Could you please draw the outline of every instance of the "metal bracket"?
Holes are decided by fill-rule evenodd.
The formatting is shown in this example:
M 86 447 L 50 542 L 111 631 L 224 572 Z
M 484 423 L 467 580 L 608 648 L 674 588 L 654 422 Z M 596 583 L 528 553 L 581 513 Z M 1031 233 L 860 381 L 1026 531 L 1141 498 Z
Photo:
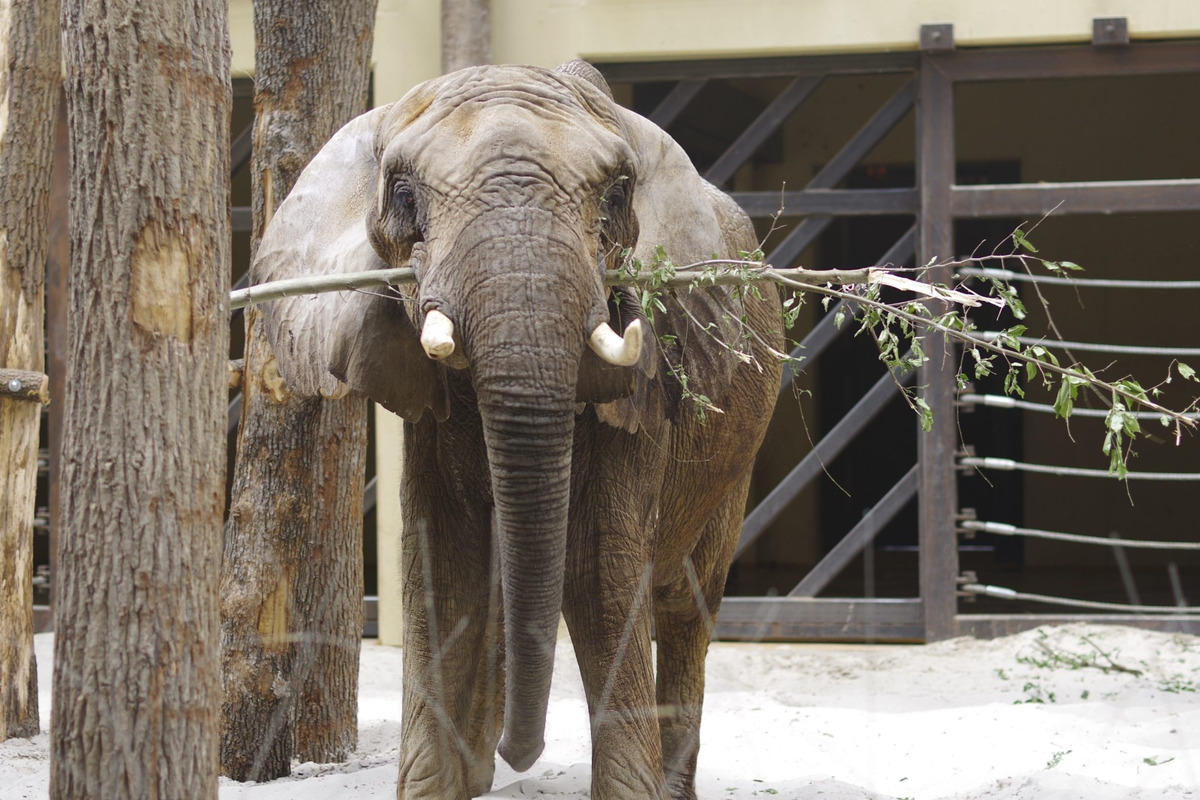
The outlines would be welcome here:
M 946 51 L 955 49 L 954 25 L 948 24 L 923 24 L 920 28 L 920 50 L 925 51 Z
M 1108 18 L 1093 18 L 1092 45 L 1097 46 L 1121 46 L 1130 44 L 1128 21 L 1126 17 L 1112 17 Z

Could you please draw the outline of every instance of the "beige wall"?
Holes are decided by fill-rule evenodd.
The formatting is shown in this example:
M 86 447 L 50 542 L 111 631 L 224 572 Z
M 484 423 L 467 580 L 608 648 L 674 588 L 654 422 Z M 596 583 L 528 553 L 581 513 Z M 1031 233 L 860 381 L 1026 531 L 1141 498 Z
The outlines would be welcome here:
M 1200 2 L 1185 0 L 1014 0 L 1003 3 L 988 0 L 665 0 L 493 0 L 494 48 L 495 60 L 552 66 L 572 58 L 583 57 L 599 61 L 704 58 L 915 49 L 921 23 L 954 23 L 957 42 L 964 46 L 1089 40 L 1093 17 L 1127 16 L 1133 38 L 1200 37 Z M 398 99 L 408 88 L 440 72 L 440 0 L 380 0 L 375 43 L 377 103 Z M 253 40 L 251 0 L 230 0 L 235 75 L 253 71 Z

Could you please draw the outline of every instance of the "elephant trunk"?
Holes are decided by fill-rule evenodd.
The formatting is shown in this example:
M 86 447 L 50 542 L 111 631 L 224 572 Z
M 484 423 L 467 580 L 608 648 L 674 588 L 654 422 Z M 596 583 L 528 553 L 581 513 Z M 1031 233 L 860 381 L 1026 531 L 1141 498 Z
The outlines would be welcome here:
M 531 259 L 528 239 L 522 239 L 521 264 L 513 266 L 514 257 L 504 242 L 493 239 L 473 249 L 486 257 L 495 278 L 476 284 L 463 315 L 463 338 L 469 357 L 490 467 L 497 526 L 505 621 L 506 687 L 503 737 L 498 752 L 513 768 L 523 772 L 535 762 L 542 750 L 565 570 L 576 386 L 586 324 L 594 306 L 591 287 L 571 287 L 566 277 L 573 254 L 555 246 Z M 555 269 L 528 265 L 553 264 Z
M 530 768 L 541 752 L 563 590 L 573 431 L 573 410 L 569 393 L 551 409 L 543 397 L 534 405 L 513 397 L 480 397 L 480 406 L 491 469 L 498 532 L 505 619 L 506 668 L 507 679 L 503 737 L 499 754 L 519 772 Z

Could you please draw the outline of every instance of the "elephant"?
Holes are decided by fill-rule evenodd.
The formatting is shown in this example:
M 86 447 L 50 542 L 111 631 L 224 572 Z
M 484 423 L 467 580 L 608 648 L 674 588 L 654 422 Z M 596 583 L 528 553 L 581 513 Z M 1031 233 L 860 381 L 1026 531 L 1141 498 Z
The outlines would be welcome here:
M 678 264 L 756 250 L 755 229 L 734 201 L 701 178 L 685 153 L 662 129 L 616 103 L 600 71 L 583 61 L 551 69 L 511 65 L 467 68 L 421 84 L 398 101 L 353 119 L 318 152 L 273 216 L 254 257 L 253 282 L 411 266 L 415 287 L 290 297 L 262 307 L 278 373 L 296 395 L 334 397 L 358 391 L 405 419 L 402 487 L 403 700 L 398 798 L 469 798 L 491 789 L 497 753 L 517 771 L 528 770 L 541 754 L 560 613 L 576 653 L 591 718 L 592 799 L 694 798 L 706 652 L 740 531 L 752 466 L 779 391 L 783 334 L 779 293 L 771 286 L 681 288 L 646 299 L 632 287 L 607 287 L 603 276 L 633 254 L 650 263 L 661 246 Z

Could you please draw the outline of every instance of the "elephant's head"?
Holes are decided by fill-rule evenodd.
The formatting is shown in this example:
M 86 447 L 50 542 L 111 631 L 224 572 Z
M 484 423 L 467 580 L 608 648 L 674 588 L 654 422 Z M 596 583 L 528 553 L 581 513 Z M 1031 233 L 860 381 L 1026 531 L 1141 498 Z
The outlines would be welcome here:
M 294 298 L 270 304 L 263 313 L 281 374 L 296 393 L 335 396 L 354 388 L 413 422 L 428 412 L 443 421 L 449 413 L 448 370 L 465 370 L 478 400 L 497 514 L 506 623 L 507 693 L 502 757 L 521 770 L 540 754 L 562 590 L 575 408 L 579 402 L 613 403 L 633 391 L 637 374 L 653 372 L 652 342 L 643 343 L 636 303 L 605 288 L 601 275 L 638 236 L 633 200 L 638 184 L 638 153 L 630 145 L 603 79 L 589 67 L 574 64 L 554 72 L 520 66 L 464 70 L 419 86 L 398 103 L 372 111 L 348 124 L 315 157 L 273 219 L 260 245 L 255 264 L 255 282 L 309 274 L 351 272 L 391 266 L 413 266 L 419 285 L 407 294 L 376 292 Z

